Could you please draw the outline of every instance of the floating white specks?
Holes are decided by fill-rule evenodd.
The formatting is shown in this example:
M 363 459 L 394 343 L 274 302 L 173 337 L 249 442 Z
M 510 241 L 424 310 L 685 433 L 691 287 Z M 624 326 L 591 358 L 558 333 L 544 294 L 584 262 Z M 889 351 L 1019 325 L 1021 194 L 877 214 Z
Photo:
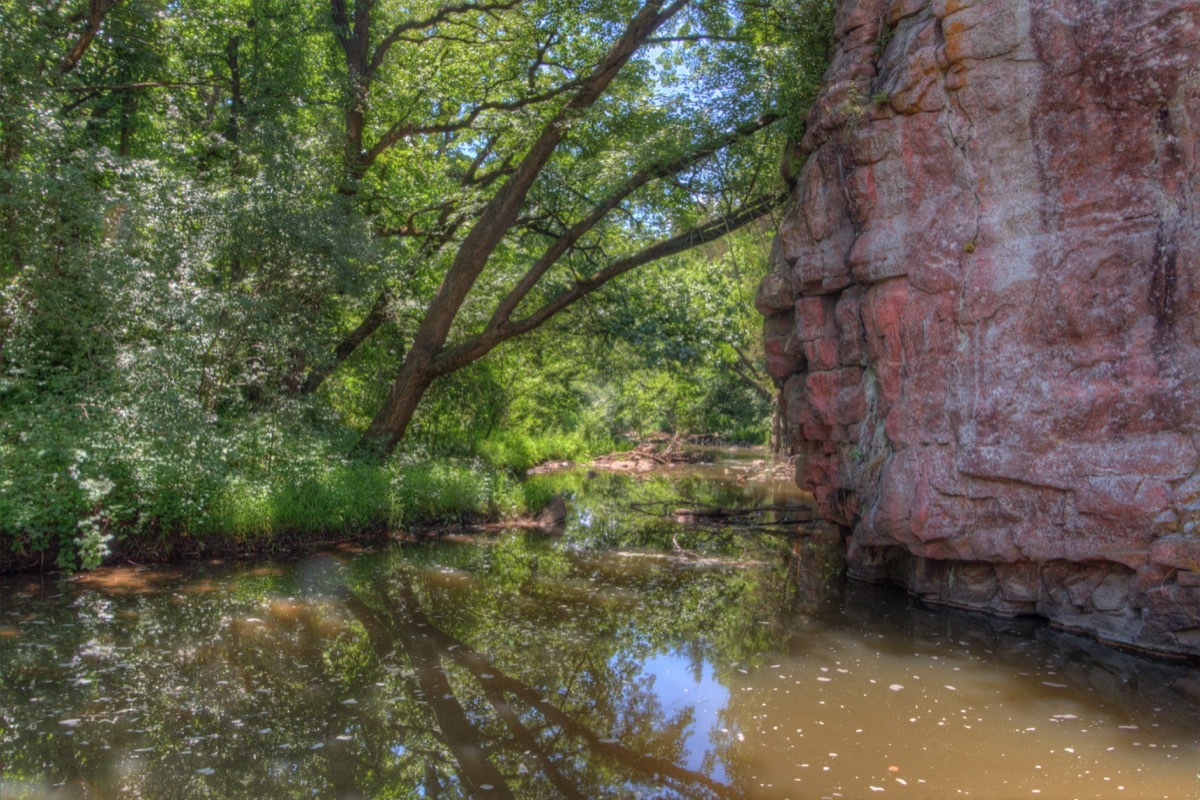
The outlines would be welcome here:
M 894 683 L 889 686 L 890 690 L 898 692 L 903 690 L 904 686 L 898 683 Z
M 1057 683 L 1053 682 L 1043 681 L 1042 684 L 1048 687 L 1055 688 L 1068 688 L 1066 684 Z
M 886 790 L 882 787 L 870 786 L 870 790 L 874 792 L 883 792 Z
M 615 738 L 604 738 L 599 740 L 600 743 L 605 744 L 615 744 L 619 743 L 619 740 Z
M 902 785 L 907 785 L 907 781 L 905 779 L 901 778 L 895 778 L 896 782 Z
M 308 748 L 311 750 L 318 750 L 324 747 L 324 742 L 319 742 Z
M 214 769 L 210 767 L 207 767 L 196 770 L 196 774 L 206 776 L 211 775 L 215 773 Z
M 72 719 L 68 719 L 59 721 L 59 724 L 68 727 L 75 727 L 81 720 L 77 718 Z
M 493 785 L 489 784 L 481 784 L 480 788 L 485 791 L 489 791 L 493 789 Z
M 831 682 L 832 678 L 822 676 L 817 678 L 817 681 L 822 682 Z
M 955 686 L 949 685 L 944 685 L 944 688 L 951 691 L 955 691 L 957 690 Z

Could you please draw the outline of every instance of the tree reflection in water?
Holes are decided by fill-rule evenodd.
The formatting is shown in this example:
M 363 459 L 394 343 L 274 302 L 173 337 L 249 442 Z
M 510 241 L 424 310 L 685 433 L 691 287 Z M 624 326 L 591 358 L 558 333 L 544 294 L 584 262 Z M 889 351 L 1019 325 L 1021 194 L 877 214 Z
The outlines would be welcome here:
M 682 797 L 740 797 L 732 788 L 677 765 L 682 754 L 680 731 L 690 723 L 690 713 L 669 718 L 654 696 L 632 681 L 615 681 L 611 675 L 582 674 L 611 659 L 597 658 L 597 653 L 579 653 L 583 666 L 563 686 L 593 685 L 609 691 L 599 696 L 560 691 L 554 703 L 541 690 L 505 672 L 483 654 L 430 622 L 406 574 L 401 569 L 391 586 L 375 588 L 371 604 L 358 595 L 346 601 L 382 660 L 398 654 L 407 662 L 445 748 L 451 755 L 453 777 L 434 767 L 427 776 L 426 796 L 436 796 L 446 787 L 457 787 L 470 797 L 601 797 L 616 788 L 640 783 L 672 791 Z M 621 740 L 604 734 L 621 728 Z M 491 714 L 480 713 L 480 697 Z M 636 749 L 622 742 L 637 742 Z
M 17 635 L 0 638 L 1 789 L 4 797 L 257 797 L 598 798 L 607 797 L 714 798 L 742 796 L 712 776 L 738 771 L 688 768 L 685 743 L 696 722 L 693 706 L 664 707 L 643 664 L 658 655 L 676 654 L 698 671 L 711 662 L 717 675 L 779 643 L 788 609 L 783 545 L 775 540 L 752 552 L 737 544 L 742 560 L 711 558 L 699 564 L 657 549 L 621 554 L 515 532 L 466 542 L 443 542 L 357 557 L 324 554 L 280 569 L 162 573 L 152 582 L 142 573 L 107 573 L 107 583 L 52 582 L 15 589 L 22 611 L 10 620 Z M 682 539 L 687 548 L 715 556 L 730 543 Z
M 1186 796 L 1194 784 L 1195 712 L 1194 670 L 1134 658 L 1025 621 L 999 621 L 921 607 L 903 596 L 859 586 L 828 594 L 835 540 L 781 538 L 744 529 L 690 530 L 661 515 L 629 513 L 630 507 L 736 505 L 741 485 L 708 493 L 686 479 L 574 478 L 554 488 L 575 493 L 574 513 L 563 538 L 517 533 L 451 539 L 368 554 L 332 553 L 266 569 L 200 565 L 186 570 L 110 570 L 79 581 L 51 577 L 0 579 L 0 798 L 28 798 L 614 798 L 771 798 L 831 795 L 859 796 L 901 778 L 937 797 L 974 788 L 981 797 L 1010 779 L 1001 796 L 1018 785 L 1015 762 L 1049 780 L 1047 750 L 1091 759 L 1093 789 L 1110 773 L 1141 796 Z M 1082 779 L 1072 766 L 1038 787 L 1063 794 Z M 987 771 L 977 755 L 1002 752 L 1007 760 Z M 946 752 L 976 753 L 955 761 Z

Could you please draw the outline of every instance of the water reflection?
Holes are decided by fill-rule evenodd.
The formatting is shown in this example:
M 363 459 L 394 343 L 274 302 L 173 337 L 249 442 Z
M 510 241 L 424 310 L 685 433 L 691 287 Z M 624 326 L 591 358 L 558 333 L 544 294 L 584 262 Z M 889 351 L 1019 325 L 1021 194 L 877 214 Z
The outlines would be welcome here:
M 812 534 L 795 541 L 745 526 L 683 528 L 672 514 L 641 514 L 647 503 L 718 506 L 744 502 L 758 487 L 692 471 L 657 480 L 581 473 L 557 478 L 574 503 L 566 534 L 558 539 L 515 533 L 360 553 L 324 553 L 287 565 L 241 569 L 213 564 L 182 570 L 108 570 L 77 581 L 27 577 L 0 582 L 0 797 L 83 797 L 772 798 L 865 797 L 880 793 L 918 797 L 1192 797 L 1197 783 L 1197 677 L 1194 669 L 1131 657 L 1039 625 L 923 608 L 895 592 L 830 583 L 830 540 Z M 802 496 L 761 494 L 751 499 L 764 505 L 804 504 Z

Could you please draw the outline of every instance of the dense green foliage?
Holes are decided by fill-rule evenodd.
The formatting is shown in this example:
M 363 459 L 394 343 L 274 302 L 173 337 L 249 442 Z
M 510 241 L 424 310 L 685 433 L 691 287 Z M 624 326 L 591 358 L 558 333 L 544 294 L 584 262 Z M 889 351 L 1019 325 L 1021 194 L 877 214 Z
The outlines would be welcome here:
M 51 0 L 0 6 L 6 45 L 0 53 L 0 535 L 5 553 L 56 558 L 60 566 L 95 565 L 113 534 L 148 541 L 223 533 L 248 536 L 402 524 L 439 515 L 518 510 L 505 470 L 609 448 L 624 433 L 663 429 L 761 438 L 769 411 L 758 373 L 750 293 L 765 264 L 766 231 L 783 190 L 776 163 L 795 136 L 823 65 L 829 1 L 570 2 L 497 0 L 458 4 L 271 0 Z M 364 431 L 381 430 L 401 452 L 383 467 L 347 460 Z M 480 484 L 452 501 L 414 499 L 397 487 L 429 480 L 432 494 L 453 496 L 451 473 Z M 390 386 L 411 388 L 412 421 L 386 422 Z M 441 301 L 460 282 L 462 302 Z

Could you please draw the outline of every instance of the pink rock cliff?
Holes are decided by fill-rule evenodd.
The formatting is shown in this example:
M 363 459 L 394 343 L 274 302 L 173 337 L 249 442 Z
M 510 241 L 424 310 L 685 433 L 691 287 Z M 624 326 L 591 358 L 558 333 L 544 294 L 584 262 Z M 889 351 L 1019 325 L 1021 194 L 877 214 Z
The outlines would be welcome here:
M 1171 0 L 842 0 L 837 16 L 833 59 L 798 153 L 801 172 L 756 303 L 766 318 L 768 366 L 777 383 L 791 446 L 799 453 L 797 482 L 814 493 L 823 515 L 847 528 L 850 572 L 857 577 L 900 581 L 926 599 L 1007 614 L 1036 614 L 1111 642 L 1165 652 L 1200 654 L 1200 46 L 1200 1 Z

